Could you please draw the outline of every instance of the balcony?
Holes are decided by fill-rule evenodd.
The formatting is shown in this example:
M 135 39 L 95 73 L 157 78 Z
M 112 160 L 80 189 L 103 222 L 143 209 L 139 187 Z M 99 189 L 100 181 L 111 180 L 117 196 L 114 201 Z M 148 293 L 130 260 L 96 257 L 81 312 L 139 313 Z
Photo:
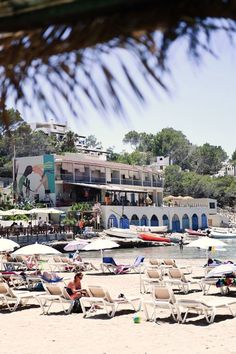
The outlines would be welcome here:
M 151 180 L 145 180 L 144 179 L 143 184 L 141 180 L 129 178 L 130 179 L 111 178 L 111 181 L 109 182 L 106 181 L 106 177 L 95 177 L 91 176 L 91 180 L 89 175 L 88 174 L 80 175 L 76 175 L 74 179 L 73 178 L 73 174 L 71 173 L 66 173 L 64 174 L 57 174 L 56 176 L 56 180 L 61 180 L 66 182 L 79 183 L 83 183 L 108 184 L 112 184 L 140 186 L 151 187 L 151 186 L 156 187 L 163 187 L 163 181 L 162 179 L 155 181 L 151 182 Z
M 114 184 L 120 184 L 120 178 L 111 178 L 111 182 L 109 183 Z
M 121 179 L 121 184 L 126 185 L 133 185 L 133 180 L 131 179 Z
M 151 181 L 150 180 L 147 180 L 143 181 L 143 186 L 151 186 Z

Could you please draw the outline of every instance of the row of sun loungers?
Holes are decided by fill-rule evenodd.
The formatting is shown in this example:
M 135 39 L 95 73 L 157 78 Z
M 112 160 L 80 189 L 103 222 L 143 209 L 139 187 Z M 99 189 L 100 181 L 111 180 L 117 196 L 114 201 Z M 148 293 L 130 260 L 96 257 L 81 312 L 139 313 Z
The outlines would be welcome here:
M 223 300 L 215 302 L 192 299 L 176 299 L 172 289 L 162 286 L 154 287 L 151 299 L 142 301 L 140 297 L 130 297 L 120 296 L 113 299 L 108 290 L 100 286 L 88 286 L 89 297 L 84 297 L 80 299 L 81 307 L 83 312 L 83 316 L 87 317 L 94 313 L 97 309 L 104 310 L 108 317 L 113 317 L 120 306 L 129 305 L 135 312 L 140 311 L 142 305 L 145 315 L 147 321 L 156 321 L 158 316 L 158 311 L 165 309 L 169 311 L 175 321 L 181 323 L 185 323 L 190 312 L 203 316 L 208 323 L 213 323 L 218 309 L 223 309 L 228 310 L 233 317 L 236 315 L 232 307 L 236 304 L 236 300 Z M 42 314 L 48 314 L 51 308 L 54 303 L 60 303 L 65 314 L 69 314 L 73 308 L 74 302 L 67 293 L 65 287 L 61 284 L 44 284 L 45 293 L 39 293 L 36 295 L 29 292 L 17 292 L 11 289 L 7 283 L 0 282 L 0 301 L 7 306 L 10 311 L 15 311 L 20 304 L 27 304 L 29 300 L 37 300 L 42 310 Z
M 167 272 L 167 273 L 164 274 L 168 276 L 166 277 L 164 276 L 162 270 L 157 268 L 147 268 L 145 271 L 144 275 L 141 279 L 141 291 L 145 293 L 149 291 L 150 293 L 150 288 L 154 285 L 170 285 L 174 287 L 178 287 L 179 290 L 182 291 L 186 294 L 189 292 L 190 288 L 191 285 L 195 285 L 202 290 L 202 285 L 201 281 L 191 278 L 186 278 L 186 277 L 182 270 L 178 268 L 169 268 Z
M 109 291 L 103 287 L 99 286 L 88 286 L 87 289 L 89 296 L 82 297 L 80 300 L 81 307 L 84 317 L 89 317 L 101 310 L 109 317 L 113 317 L 120 306 L 130 306 L 134 312 L 138 312 L 142 307 L 147 321 L 156 321 L 160 310 L 164 309 L 169 311 L 174 320 L 180 323 L 185 323 L 190 312 L 203 316 L 208 323 L 214 322 L 215 317 L 219 309 L 227 310 L 234 318 L 235 316 L 234 305 L 236 305 L 236 299 L 216 299 L 219 301 L 207 301 L 197 298 L 176 298 L 172 288 L 176 288 L 184 294 L 188 294 L 189 290 L 197 286 L 204 294 L 208 292 L 207 281 L 212 282 L 212 280 L 203 279 L 199 280 L 185 276 L 186 267 L 177 268 L 176 263 L 169 260 L 168 264 L 160 263 L 155 265 L 150 262 L 144 269 L 144 257 L 141 256 L 136 258 L 133 264 L 129 265 L 123 265 L 123 271 L 134 271 L 140 274 L 141 289 L 145 296 L 141 298 L 140 296 L 128 297 L 121 294 L 117 297 L 112 297 Z M 73 310 L 74 302 L 66 291 L 65 284 L 62 279 L 55 283 L 45 281 L 42 276 L 31 276 L 30 274 L 23 278 L 17 275 L 11 275 L 7 281 L 0 279 L 0 303 L 7 306 L 10 311 L 15 311 L 20 304 L 27 304 L 29 300 L 37 301 L 41 308 L 43 314 L 48 314 L 54 303 L 60 304 L 64 313 L 68 314 Z M 31 289 L 33 284 L 39 283 L 41 282 L 43 291 L 37 292 L 21 291 L 22 287 Z M 59 259 L 53 259 L 53 262 L 57 263 L 69 264 L 68 259 L 62 257 Z M 117 274 L 116 271 L 121 265 L 113 264 L 113 269 L 107 271 Z M 108 264 L 112 264 L 114 259 L 107 259 Z M 151 295 L 145 295 L 151 292 Z M 140 273 L 144 270 L 144 274 Z

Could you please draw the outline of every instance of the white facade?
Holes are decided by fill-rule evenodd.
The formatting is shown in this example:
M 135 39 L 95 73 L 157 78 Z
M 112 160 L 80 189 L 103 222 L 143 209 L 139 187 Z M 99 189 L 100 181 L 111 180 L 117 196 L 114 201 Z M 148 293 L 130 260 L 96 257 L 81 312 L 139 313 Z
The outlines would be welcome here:
M 217 177 L 230 176 L 235 177 L 236 175 L 236 166 L 235 166 L 230 162 L 229 161 L 224 163 L 223 163 L 222 167 L 219 171 L 215 176 Z
M 158 172 L 162 172 L 164 171 L 166 167 L 170 165 L 170 159 L 167 155 L 167 157 L 161 156 L 157 156 L 156 159 L 156 163 L 155 161 L 152 165 L 151 163 L 151 167 L 156 169 Z

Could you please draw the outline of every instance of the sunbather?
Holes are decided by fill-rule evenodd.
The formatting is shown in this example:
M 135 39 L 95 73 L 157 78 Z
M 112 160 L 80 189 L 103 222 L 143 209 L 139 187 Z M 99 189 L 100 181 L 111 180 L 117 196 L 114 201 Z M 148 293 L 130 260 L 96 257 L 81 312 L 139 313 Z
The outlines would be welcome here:
M 86 289 L 82 289 L 82 286 L 81 281 L 83 277 L 83 276 L 82 272 L 78 272 L 80 273 L 75 274 L 73 281 L 69 282 L 66 289 L 68 293 L 73 300 L 81 298 L 83 296 L 89 296 Z

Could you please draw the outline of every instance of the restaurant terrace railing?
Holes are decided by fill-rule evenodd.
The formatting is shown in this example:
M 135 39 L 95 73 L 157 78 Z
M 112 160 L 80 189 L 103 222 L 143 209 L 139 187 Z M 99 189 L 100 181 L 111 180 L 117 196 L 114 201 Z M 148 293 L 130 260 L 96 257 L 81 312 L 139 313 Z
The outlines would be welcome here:
M 129 178 L 130 179 L 118 178 L 111 178 L 111 181 L 106 181 L 106 177 L 97 177 L 85 175 L 86 176 L 77 176 L 73 177 L 73 174 L 69 173 L 67 174 L 57 174 L 56 176 L 56 180 L 61 180 L 66 182 L 77 183 L 81 183 L 94 184 L 92 183 L 101 184 L 111 184 L 132 185 L 137 186 L 158 187 L 163 187 L 163 179 L 155 180 L 157 181 L 145 180 L 143 181 L 141 180 Z

